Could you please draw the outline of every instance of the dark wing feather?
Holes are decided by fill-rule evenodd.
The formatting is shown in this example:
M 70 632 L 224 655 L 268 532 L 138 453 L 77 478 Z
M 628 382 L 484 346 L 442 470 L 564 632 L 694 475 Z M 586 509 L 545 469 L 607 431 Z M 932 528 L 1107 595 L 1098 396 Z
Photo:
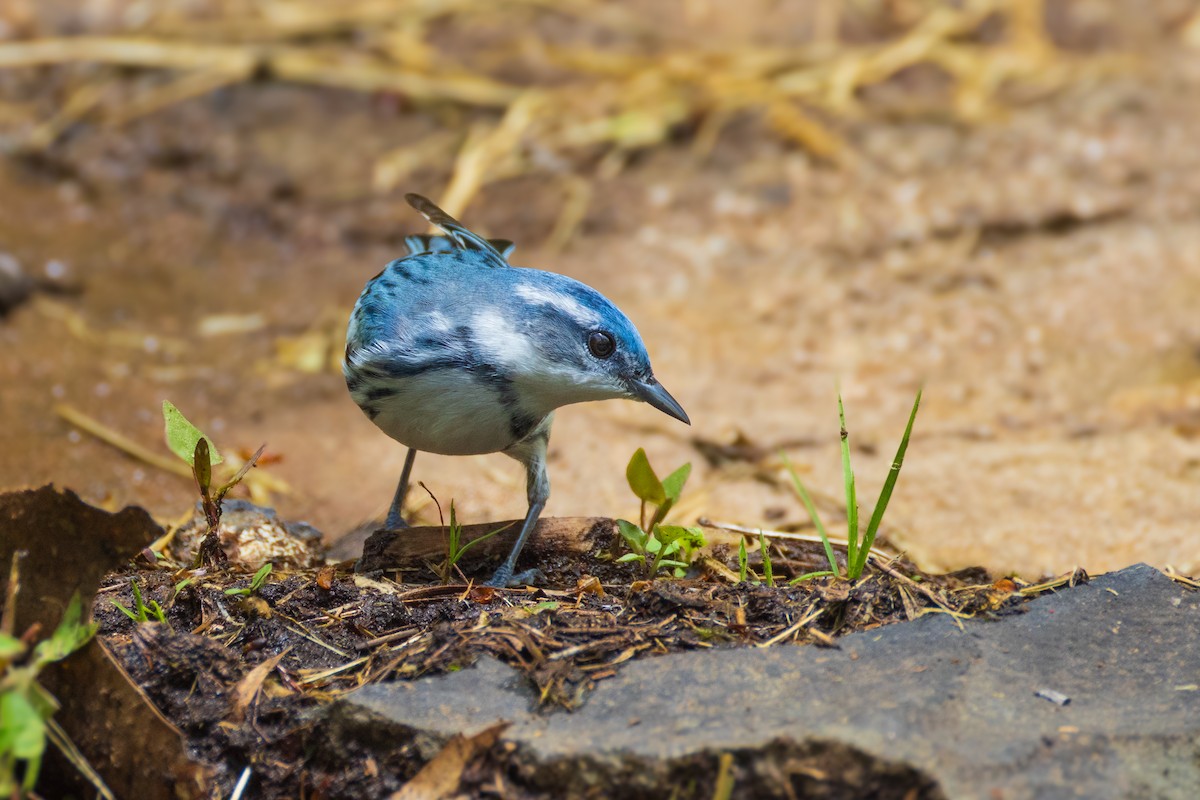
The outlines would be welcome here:
M 504 255 L 488 240 L 472 232 L 425 197 L 413 193 L 405 194 L 406 201 L 432 224 L 443 230 L 450 239 L 462 249 L 475 251 L 486 257 L 492 267 L 508 267 Z

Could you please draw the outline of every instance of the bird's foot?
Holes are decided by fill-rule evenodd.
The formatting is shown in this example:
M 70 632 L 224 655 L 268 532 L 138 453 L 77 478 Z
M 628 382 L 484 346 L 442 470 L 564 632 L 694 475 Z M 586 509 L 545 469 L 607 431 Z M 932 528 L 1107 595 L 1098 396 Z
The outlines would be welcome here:
M 401 530 L 409 528 L 411 526 L 398 514 L 389 514 L 382 525 L 385 530 Z
M 497 588 L 509 588 L 535 584 L 545 580 L 545 574 L 538 568 L 533 568 L 514 574 L 512 568 L 506 564 L 500 567 L 484 585 Z

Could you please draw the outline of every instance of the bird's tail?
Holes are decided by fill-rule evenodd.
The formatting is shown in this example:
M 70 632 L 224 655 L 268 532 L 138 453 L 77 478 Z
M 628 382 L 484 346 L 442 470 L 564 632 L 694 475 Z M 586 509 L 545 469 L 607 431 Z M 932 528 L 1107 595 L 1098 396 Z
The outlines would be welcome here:
M 447 252 L 459 249 L 458 245 L 451 239 L 445 235 L 416 234 L 405 237 L 404 243 L 410 255 L 419 255 L 425 253 Z M 515 245 L 512 241 L 501 239 L 489 239 L 488 241 L 503 257 L 507 261 L 515 249 Z

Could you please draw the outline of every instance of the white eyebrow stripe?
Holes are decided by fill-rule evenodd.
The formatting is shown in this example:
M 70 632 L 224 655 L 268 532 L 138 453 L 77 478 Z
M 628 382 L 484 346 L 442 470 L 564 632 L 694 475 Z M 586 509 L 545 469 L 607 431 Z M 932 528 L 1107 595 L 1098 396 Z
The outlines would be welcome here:
M 490 363 L 512 370 L 527 368 L 538 361 L 538 356 L 527 334 L 521 333 L 504 316 L 494 309 L 484 307 L 472 316 L 471 323 L 471 332 L 475 345 Z
M 601 315 L 567 294 L 526 283 L 516 285 L 515 291 L 518 296 L 534 304 L 553 307 L 567 314 L 580 324 L 586 326 L 599 324 L 602 320 Z

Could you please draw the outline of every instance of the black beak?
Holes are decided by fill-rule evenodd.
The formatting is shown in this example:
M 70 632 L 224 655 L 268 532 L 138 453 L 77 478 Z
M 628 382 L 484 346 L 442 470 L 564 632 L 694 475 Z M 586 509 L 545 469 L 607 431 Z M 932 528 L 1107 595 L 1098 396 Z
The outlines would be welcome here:
M 684 409 L 656 379 L 651 377 L 644 381 L 636 380 L 630 381 L 629 386 L 634 397 L 645 402 L 666 414 L 689 425 L 690 421 Z

